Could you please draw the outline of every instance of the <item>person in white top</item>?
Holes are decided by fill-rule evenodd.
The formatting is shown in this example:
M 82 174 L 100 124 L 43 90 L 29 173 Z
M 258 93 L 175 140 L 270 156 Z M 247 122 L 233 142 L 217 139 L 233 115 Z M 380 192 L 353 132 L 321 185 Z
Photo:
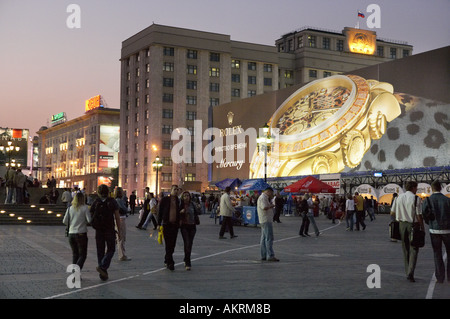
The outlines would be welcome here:
M 422 206 L 421 199 L 415 195 L 418 185 L 416 181 L 408 181 L 405 186 L 406 192 L 399 195 L 397 199 L 393 203 L 391 211 L 395 213 L 396 219 L 399 223 L 399 228 L 402 242 L 402 246 L 404 258 L 405 270 L 407 278 L 410 282 L 415 282 L 414 277 L 414 273 L 416 265 L 419 248 L 410 245 L 410 236 L 414 223 L 418 222 L 421 230 L 424 230 L 424 225 L 422 217 Z
M 273 209 L 276 206 L 270 202 L 273 197 L 273 190 L 270 186 L 263 191 L 263 192 L 258 199 L 257 204 L 257 211 L 260 225 L 261 229 L 261 260 L 274 261 L 279 261 L 279 259 L 275 258 L 273 247 L 273 242 L 274 238 L 273 233 L 273 223 L 272 223 L 274 214 Z
M 228 227 L 231 238 L 233 238 L 237 237 L 234 233 L 233 226 L 233 222 L 232 218 L 235 211 L 230 198 L 230 193 L 231 189 L 230 187 L 226 187 L 225 189 L 225 193 L 221 196 L 219 210 L 220 208 L 220 214 L 222 217 L 222 225 L 219 234 L 219 239 L 227 239 L 224 236 L 225 231 L 228 225 Z
M 72 251 L 72 263 L 78 265 L 82 269 L 87 257 L 87 248 L 88 244 L 87 229 L 87 224 L 92 221 L 89 207 L 85 203 L 85 196 L 81 193 L 76 193 L 71 205 L 67 210 L 62 222 L 69 227 L 68 234 L 69 241 Z
M 348 194 L 347 197 L 345 208 L 346 219 L 347 227 L 346 231 L 353 231 L 353 226 L 354 222 L 353 217 L 355 209 L 355 206 L 353 196 L 352 198 L 351 194 Z

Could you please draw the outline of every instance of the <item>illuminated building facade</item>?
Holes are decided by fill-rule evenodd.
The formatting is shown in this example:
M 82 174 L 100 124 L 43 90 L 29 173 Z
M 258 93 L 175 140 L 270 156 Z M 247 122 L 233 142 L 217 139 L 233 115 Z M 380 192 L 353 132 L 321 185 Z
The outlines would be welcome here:
M 305 27 L 286 34 L 276 41 L 276 47 L 284 63 L 280 65 L 280 89 L 296 84 L 305 84 L 311 81 L 338 74 L 348 73 L 354 70 L 406 57 L 412 55 L 413 47 L 402 41 L 378 39 L 374 31 L 346 27 L 342 32 L 332 31 L 309 27 Z
M 90 193 L 96 191 L 98 185 L 103 184 L 112 185 L 112 179 L 118 176 L 114 171 L 118 166 L 119 136 L 119 128 L 120 110 L 104 107 L 100 105 L 87 110 L 85 114 L 72 120 L 67 120 L 61 115 L 52 116 L 52 120 L 58 122 L 50 127 L 42 127 L 37 133 L 39 137 L 38 147 L 39 151 L 38 157 L 37 178 L 45 185 L 47 180 L 54 176 L 57 182 L 57 187 L 61 188 L 78 186 L 80 189 L 84 188 Z
M 152 192 L 169 191 L 172 184 L 184 185 L 184 189 L 205 191 L 211 179 L 211 168 L 205 163 L 173 164 L 171 149 L 178 141 L 172 141 L 171 133 L 178 128 L 187 128 L 192 135 L 201 134 L 209 127 L 216 126 L 213 122 L 213 109 L 219 105 L 275 91 L 279 89 L 306 83 L 319 78 L 340 74 L 412 54 L 412 45 L 376 40 L 377 50 L 374 55 L 350 52 L 350 46 L 345 41 L 350 35 L 352 28 L 346 28 L 345 34 L 321 31 L 317 29 L 304 29 L 285 35 L 273 46 L 234 41 L 227 35 L 153 24 L 122 42 L 121 57 L 121 125 L 119 165 L 119 184 L 129 191 L 135 190 L 141 196 L 145 187 L 149 187 Z M 374 32 L 359 30 L 370 35 L 354 37 L 354 44 L 362 43 L 362 52 L 368 53 L 370 46 L 366 48 L 366 39 L 373 40 Z M 159 190 L 156 190 L 156 173 L 152 165 L 158 155 L 163 163 L 159 177 Z M 201 132 L 194 132 L 194 120 L 202 120 Z M 202 150 L 206 147 L 208 141 L 203 141 Z M 351 45 L 354 51 L 360 46 Z

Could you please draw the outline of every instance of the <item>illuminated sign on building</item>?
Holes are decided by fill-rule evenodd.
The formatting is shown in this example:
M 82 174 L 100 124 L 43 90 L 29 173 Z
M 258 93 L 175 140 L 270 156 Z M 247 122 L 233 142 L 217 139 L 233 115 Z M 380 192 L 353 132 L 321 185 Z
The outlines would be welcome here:
M 87 112 L 97 108 L 103 107 L 101 94 L 91 98 L 85 101 L 85 112 Z
M 65 112 L 61 112 L 52 116 L 51 121 L 52 126 L 59 125 L 57 124 L 65 123 L 67 120 L 66 114 Z
M 100 125 L 100 139 L 99 152 L 98 167 L 101 172 L 108 168 L 114 168 L 118 167 L 119 138 L 120 134 L 120 126 L 114 126 Z
M 374 55 L 376 48 L 376 33 L 373 31 L 359 29 L 346 27 L 344 31 L 347 40 L 346 45 L 349 51 L 353 53 L 357 53 L 369 55 Z

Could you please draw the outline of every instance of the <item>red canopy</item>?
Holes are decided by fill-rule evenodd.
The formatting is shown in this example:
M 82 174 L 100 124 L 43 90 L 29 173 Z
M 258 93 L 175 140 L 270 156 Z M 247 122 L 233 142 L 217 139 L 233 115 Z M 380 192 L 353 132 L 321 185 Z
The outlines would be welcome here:
M 335 188 L 323 182 L 318 179 L 311 176 L 308 176 L 284 188 L 284 192 L 297 193 L 334 193 L 336 192 Z

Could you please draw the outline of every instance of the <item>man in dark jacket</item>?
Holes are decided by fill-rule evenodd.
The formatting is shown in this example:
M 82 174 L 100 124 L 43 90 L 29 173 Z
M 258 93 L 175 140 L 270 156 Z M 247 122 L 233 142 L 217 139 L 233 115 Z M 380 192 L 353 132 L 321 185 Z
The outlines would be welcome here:
M 163 226 L 163 233 L 166 253 L 164 262 L 167 268 L 174 271 L 174 265 L 173 254 L 175 247 L 178 233 L 180 218 L 180 212 L 181 208 L 180 201 L 178 197 L 178 193 L 179 189 L 177 185 L 172 185 L 171 191 L 170 195 L 162 198 L 159 205 L 158 218 L 157 217 L 158 227 Z
M 422 208 L 422 212 L 424 219 L 429 225 L 429 229 L 432 247 L 434 252 L 435 272 L 436 279 L 438 283 L 443 283 L 446 273 L 447 275 L 447 281 L 450 281 L 450 203 L 450 199 L 441 193 L 441 186 L 440 182 L 436 180 L 431 185 L 433 193 L 429 198 L 425 199 Z M 445 271 L 445 267 L 443 259 L 442 248 L 442 243 L 444 243 L 447 255 L 447 271 Z

